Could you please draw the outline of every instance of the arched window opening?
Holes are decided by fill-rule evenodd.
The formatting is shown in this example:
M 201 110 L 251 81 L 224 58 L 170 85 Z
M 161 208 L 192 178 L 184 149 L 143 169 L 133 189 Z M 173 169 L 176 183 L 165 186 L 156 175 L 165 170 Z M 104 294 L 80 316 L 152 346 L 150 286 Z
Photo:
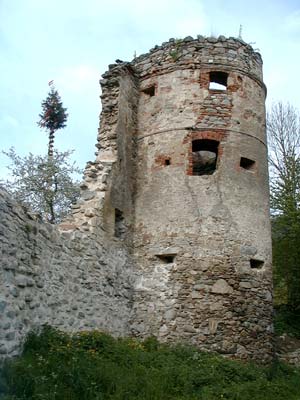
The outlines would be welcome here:
M 216 169 L 218 154 L 218 150 L 219 142 L 215 140 L 202 139 L 198 140 L 192 140 L 192 151 L 193 175 L 211 175 Z

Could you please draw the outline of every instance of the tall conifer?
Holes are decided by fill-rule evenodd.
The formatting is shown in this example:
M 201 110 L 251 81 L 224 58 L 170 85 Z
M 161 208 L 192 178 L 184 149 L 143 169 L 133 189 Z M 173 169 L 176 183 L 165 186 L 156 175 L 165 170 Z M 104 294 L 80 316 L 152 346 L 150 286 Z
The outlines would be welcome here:
M 43 113 L 39 114 L 40 120 L 38 121 L 38 125 L 48 131 L 49 138 L 48 147 L 48 155 L 51 159 L 53 156 L 54 140 L 56 131 L 65 127 L 68 115 L 66 111 L 68 110 L 62 106 L 63 104 L 59 95 L 52 82 L 51 83 L 51 88 L 46 99 L 42 103 L 42 112 Z

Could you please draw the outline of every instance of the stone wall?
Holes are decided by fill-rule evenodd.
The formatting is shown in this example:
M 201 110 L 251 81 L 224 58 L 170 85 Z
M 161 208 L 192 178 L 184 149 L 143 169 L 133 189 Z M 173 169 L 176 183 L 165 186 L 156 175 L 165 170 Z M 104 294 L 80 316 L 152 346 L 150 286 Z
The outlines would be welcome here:
M 78 230 L 70 234 L 58 232 L 57 227 L 39 222 L 38 218 L 12 201 L 5 191 L 0 191 L 0 250 L 1 258 L 0 283 L 0 356 L 11 356 L 19 351 L 22 340 L 28 331 L 34 327 L 47 323 L 66 331 L 72 332 L 97 328 L 118 335 L 129 335 L 128 323 L 132 296 L 131 266 L 125 249 L 118 243 L 107 241 L 105 235 L 88 236 Z
M 260 57 L 251 47 L 236 39 L 199 38 L 195 40 L 187 38 L 180 42 L 171 40 L 133 61 L 140 83 L 140 95 L 138 107 L 136 174 L 136 190 L 134 196 L 134 235 L 133 246 L 138 278 L 134 292 L 132 333 L 140 337 L 153 334 L 163 341 L 186 341 L 206 350 L 214 350 L 232 357 L 262 359 L 266 360 L 272 358 L 272 289 L 267 156 L 265 129 L 265 89 L 262 79 L 262 62 Z M 215 172 L 196 176 L 193 172 L 193 141 L 218 143 Z M 209 88 L 212 74 L 226 76 L 226 87 L 222 90 Z M 242 158 L 252 162 L 250 166 L 242 164 Z
M 67 230 L 78 229 L 83 232 L 105 232 L 113 239 L 115 238 L 114 231 L 116 209 L 120 211 L 124 220 L 126 235 L 126 242 L 129 247 L 132 229 L 133 206 L 132 201 L 134 181 L 134 154 L 135 150 L 133 138 L 136 128 L 136 119 L 138 96 L 137 81 L 129 64 L 113 66 L 104 75 L 100 81 L 102 89 L 102 109 L 98 136 L 96 160 L 87 164 L 84 174 L 84 180 L 81 186 L 81 200 L 73 208 L 72 216 L 60 228 Z

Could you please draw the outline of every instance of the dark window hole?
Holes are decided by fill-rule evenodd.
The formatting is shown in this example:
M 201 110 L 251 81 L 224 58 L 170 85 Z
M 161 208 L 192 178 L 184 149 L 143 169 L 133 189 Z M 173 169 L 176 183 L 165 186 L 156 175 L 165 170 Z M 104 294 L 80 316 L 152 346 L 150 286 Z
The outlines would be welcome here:
M 126 231 L 125 218 L 124 220 L 123 212 L 117 209 L 115 209 L 115 229 L 114 234 L 116 238 L 124 238 Z
M 167 264 L 168 263 L 173 263 L 175 259 L 176 254 L 160 254 L 162 255 L 157 255 L 158 258 L 163 262 Z
M 171 165 L 171 159 L 165 159 L 165 166 L 167 166 Z
M 250 267 L 253 269 L 261 269 L 264 265 L 264 261 L 256 259 L 250 259 Z
M 244 157 L 241 157 L 240 162 L 240 167 L 241 167 L 247 170 L 251 170 L 253 169 L 255 165 L 255 161 L 252 160 Z
M 211 71 L 210 74 L 210 80 L 209 89 L 212 90 L 223 90 L 223 91 L 227 90 L 227 84 L 228 74 L 224 72 L 220 71 Z
M 216 170 L 218 151 L 219 142 L 214 140 L 202 139 L 192 141 L 192 155 L 193 171 L 193 175 L 211 175 Z
M 155 86 L 153 85 L 151 86 L 150 86 L 142 90 L 142 92 L 149 96 L 150 97 L 154 96 L 155 94 Z

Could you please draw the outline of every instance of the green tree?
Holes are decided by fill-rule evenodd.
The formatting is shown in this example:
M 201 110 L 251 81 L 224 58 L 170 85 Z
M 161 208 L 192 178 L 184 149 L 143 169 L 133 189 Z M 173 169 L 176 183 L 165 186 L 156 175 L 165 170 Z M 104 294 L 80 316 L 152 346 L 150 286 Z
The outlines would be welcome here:
M 48 156 L 51 157 L 53 156 L 53 152 L 55 133 L 56 131 L 66 127 L 66 123 L 68 114 L 66 113 L 67 109 L 63 107 L 63 104 L 57 90 L 51 84 L 51 88 L 46 99 L 42 103 L 42 112 L 43 113 L 39 114 L 40 119 L 38 122 L 38 126 L 45 129 L 48 133 L 49 138 L 48 149 Z
M 10 148 L 8 152 L 3 152 L 11 159 L 11 164 L 8 168 L 11 172 L 11 179 L 3 183 L 6 188 L 13 196 L 17 200 L 30 207 L 34 212 L 39 213 L 44 221 L 52 223 L 58 223 L 70 212 L 71 206 L 79 198 L 79 182 L 72 179 L 72 174 L 83 172 L 68 160 L 72 151 L 60 152 L 54 151 L 52 157 L 29 154 L 28 156 L 21 157 L 17 155 L 14 149 Z
M 267 128 L 269 144 L 270 179 L 273 246 L 273 256 L 275 284 L 280 285 L 284 282 L 286 287 L 286 300 L 289 307 L 295 311 L 300 312 L 300 200 L 300 114 L 295 108 L 288 104 L 275 103 L 267 117 Z

